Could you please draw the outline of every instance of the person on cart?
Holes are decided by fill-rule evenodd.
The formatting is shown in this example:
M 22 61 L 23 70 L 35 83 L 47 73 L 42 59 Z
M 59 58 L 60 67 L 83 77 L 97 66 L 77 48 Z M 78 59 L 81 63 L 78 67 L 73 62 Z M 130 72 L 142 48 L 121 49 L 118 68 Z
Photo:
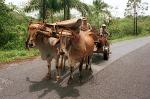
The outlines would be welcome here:
M 111 34 L 107 31 L 106 25 L 104 24 L 103 23 L 100 29 L 100 33 L 99 31 L 100 35 L 100 36 L 104 36 L 107 37 Z
M 108 38 L 110 35 L 110 34 L 107 30 L 107 28 L 105 24 L 102 24 L 102 25 L 99 32 L 100 34 L 100 39 L 99 37 L 100 41 L 101 42 L 105 43 L 105 46 L 108 46 L 110 48 L 110 44 L 109 43 Z M 110 53 L 111 53 L 111 52 L 110 51 Z M 110 50 L 110 49 L 109 49 L 109 50 Z
M 92 29 L 91 25 L 88 23 L 86 18 L 84 16 L 82 19 L 81 30 L 83 31 L 87 31 L 87 30 L 91 31 Z

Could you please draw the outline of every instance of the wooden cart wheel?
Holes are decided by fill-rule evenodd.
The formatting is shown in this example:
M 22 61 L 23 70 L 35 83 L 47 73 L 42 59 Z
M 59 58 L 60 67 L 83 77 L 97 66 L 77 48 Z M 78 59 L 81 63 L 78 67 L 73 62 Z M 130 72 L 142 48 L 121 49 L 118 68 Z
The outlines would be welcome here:
M 109 58 L 109 48 L 107 47 L 108 48 L 104 47 L 103 58 L 104 60 L 108 60 Z

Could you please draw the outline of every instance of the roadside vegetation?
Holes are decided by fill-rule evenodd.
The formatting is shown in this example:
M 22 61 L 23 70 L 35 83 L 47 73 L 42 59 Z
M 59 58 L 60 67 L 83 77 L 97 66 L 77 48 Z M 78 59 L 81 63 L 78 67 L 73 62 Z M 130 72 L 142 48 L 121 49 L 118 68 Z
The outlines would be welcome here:
M 134 34 L 133 23 L 133 18 L 131 17 L 127 17 L 122 19 L 118 18 L 120 19 L 113 19 L 108 27 L 108 29 L 111 34 L 111 40 L 120 39 L 126 38 L 129 37 L 134 37 L 132 36 L 138 37 L 150 35 L 150 27 L 147 25 L 150 24 L 150 21 L 147 20 L 150 20 L 150 16 L 140 17 L 139 15 L 138 19 L 137 28 L 137 34 Z
M 39 11 L 38 20 L 44 20 L 47 22 L 51 23 L 57 21 L 69 19 L 76 16 L 70 14 L 70 10 L 74 8 L 78 10 L 81 14 L 83 16 L 87 17 L 90 24 L 98 29 L 101 25 L 103 23 L 105 23 L 108 27 L 108 29 L 111 34 L 110 39 L 114 42 L 144 36 L 150 35 L 150 16 L 143 16 L 142 14 L 137 17 L 138 21 L 138 31 L 136 35 L 134 34 L 133 25 L 133 17 L 130 13 L 129 15 L 130 10 L 126 11 L 126 16 L 123 18 L 117 18 L 111 15 L 110 11 L 109 10 L 111 7 L 107 4 L 101 0 L 94 0 L 92 5 L 88 5 L 84 3 L 79 0 L 30 0 L 30 2 L 22 9 L 18 8 L 14 5 L 11 4 L 7 5 L 4 0 L 0 0 L 0 52 L 0 63 L 7 62 L 34 57 L 39 55 L 39 53 L 36 49 L 32 49 L 29 51 L 25 49 L 25 41 L 27 37 L 27 27 L 30 20 L 35 18 L 28 17 L 25 13 L 27 12 L 31 12 L 37 10 Z M 128 0 L 131 1 L 133 0 Z
M 5 1 L 0 0 L 0 33 L 0 63 L 3 62 L 8 62 L 13 61 L 17 59 L 22 59 L 38 55 L 38 51 L 34 50 L 29 51 L 25 50 L 24 43 L 26 39 L 27 35 L 27 29 L 28 21 L 30 18 L 31 17 L 27 17 L 24 12 L 16 8 L 16 6 L 12 5 L 7 5 L 3 2 Z

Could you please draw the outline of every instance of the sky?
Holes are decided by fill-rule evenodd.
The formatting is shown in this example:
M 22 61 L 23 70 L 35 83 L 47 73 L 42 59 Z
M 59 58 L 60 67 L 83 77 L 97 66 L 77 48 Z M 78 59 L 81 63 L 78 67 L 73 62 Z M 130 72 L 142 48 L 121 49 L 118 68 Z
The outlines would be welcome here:
M 102 0 L 111 6 L 112 7 L 111 12 L 113 16 L 118 17 L 123 17 L 124 15 L 125 10 L 126 6 L 126 4 L 128 0 Z M 22 7 L 30 0 L 5 0 L 7 4 L 8 3 L 11 2 L 16 5 L 20 7 Z M 146 15 L 150 15 L 150 0 L 142 0 L 142 2 L 148 2 L 149 6 L 149 8 L 147 12 L 146 11 Z M 93 0 L 79 0 L 88 4 L 92 4 Z

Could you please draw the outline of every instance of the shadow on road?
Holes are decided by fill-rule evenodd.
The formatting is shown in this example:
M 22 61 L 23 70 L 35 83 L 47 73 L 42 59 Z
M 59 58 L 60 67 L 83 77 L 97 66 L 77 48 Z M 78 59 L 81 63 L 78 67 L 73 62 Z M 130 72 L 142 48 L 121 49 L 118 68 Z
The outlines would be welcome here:
M 95 53 L 97 54 L 93 54 L 92 61 L 92 63 L 97 65 L 103 62 L 105 62 L 103 59 L 103 55 L 99 53 Z
M 79 81 L 79 76 L 78 78 L 79 73 L 75 73 L 74 76 L 74 78 L 72 82 L 70 82 L 72 83 L 68 85 L 68 83 L 67 85 L 68 79 L 65 79 L 62 84 L 54 82 L 53 80 L 49 80 L 43 79 L 40 81 L 33 81 L 29 79 L 31 78 L 27 77 L 26 80 L 30 83 L 32 84 L 29 87 L 29 92 L 35 92 L 39 91 L 43 92 L 42 94 L 38 96 L 40 98 L 38 99 L 42 98 L 48 94 L 52 91 L 55 90 L 60 97 L 60 98 L 71 97 L 76 97 L 80 96 L 79 90 L 75 87 L 81 86 L 87 82 L 93 77 L 92 72 L 91 72 L 87 70 L 83 70 L 83 79 L 81 84 Z M 62 85 L 66 84 L 65 86 Z

